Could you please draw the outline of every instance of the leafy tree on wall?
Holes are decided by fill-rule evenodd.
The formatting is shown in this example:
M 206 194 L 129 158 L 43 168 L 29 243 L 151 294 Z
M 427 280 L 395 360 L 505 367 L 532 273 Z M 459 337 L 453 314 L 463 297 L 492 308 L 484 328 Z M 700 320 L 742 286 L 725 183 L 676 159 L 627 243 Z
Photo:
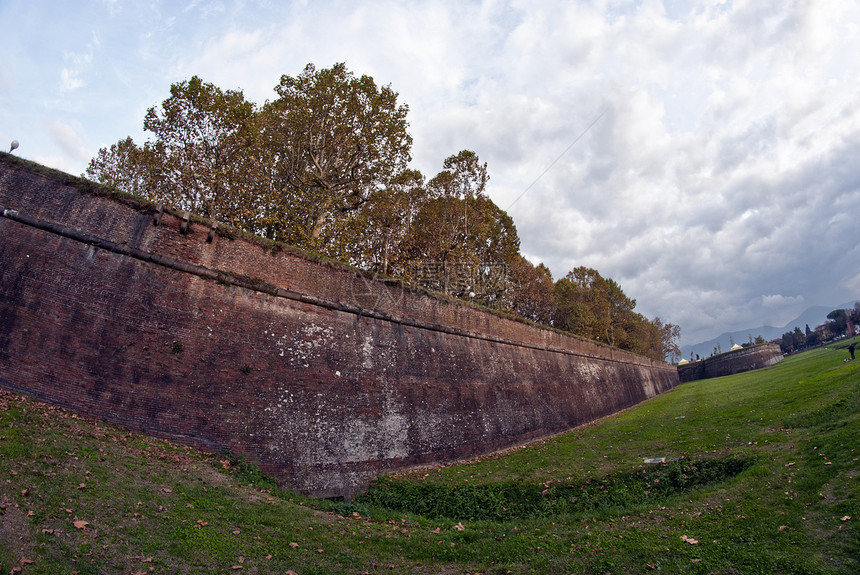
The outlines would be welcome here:
M 464 150 L 445 159 L 442 170 L 427 182 L 419 171 L 408 169 L 412 140 L 407 131 L 407 108 L 389 86 L 379 87 L 370 76 L 356 76 L 342 62 L 324 70 L 309 64 L 298 76 L 283 75 L 275 88 L 278 98 L 259 107 L 245 99 L 241 90 L 223 90 L 196 77 L 171 85 L 169 98 L 147 111 L 143 127 L 153 137 L 139 146 L 129 137 L 99 151 L 85 173 L 94 180 L 274 239 L 319 252 L 381 274 L 489 306 L 660 360 L 675 351 L 676 327 L 634 312 L 636 301 L 626 296 L 617 282 L 581 265 L 555 283 L 547 266 L 530 264 L 519 251 L 520 241 L 512 218 L 486 195 L 489 170 L 474 151 Z
M 327 251 L 331 255 L 364 269 L 388 276 L 405 277 L 404 243 L 420 210 L 427 200 L 427 195 L 424 178 L 417 170 L 404 170 L 389 182 L 388 186 L 372 194 L 370 200 L 358 209 L 344 214 L 342 241 L 332 244 Z
M 403 258 L 409 262 L 404 271 L 408 279 L 425 287 L 466 299 L 476 299 L 485 305 L 502 307 L 509 286 L 508 269 L 519 255 L 519 238 L 512 219 L 485 195 L 485 187 L 489 179 L 486 163 L 481 163 L 475 152 L 465 150 L 447 158 L 443 164 L 443 170 L 427 183 L 427 199 L 416 215 L 404 244 Z
M 554 285 L 551 272 L 544 264 L 534 265 L 523 256 L 519 255 L 511 262 L 510 273 L 510 280 L 512 284 L 510 309 L 522 317 L 546 325 L 551 325 L 554 305 L 553 292 Z
M 310 63 L 299 76 L 284 75 L 276 88 L 279 98 L 263 107 L 261 123 L 263 142 L 271 168 L 271 182 L 286 220 L 273 235 L 301 246 L 322 249 L 339 234 L 343 214 L 356 210 L 372 199 L 373 195 L 387 188 L 409 163 L 412 138 L 407 132 L 407 105 L 397 103 L 398 94 L 387 86 L 379 88 L 370 76 L 355 77 L 341 62 L 331 68 L 318 70 Z
M 202 215 L 242 226 L 248 218 L 239 215 L 245 199 L 255 195 L 243 185 L 243 178 L 238 177 L 243 170 L 247 152 L 252 145 L 252 123 L 255 112 L 254 105 L 246 101 L 240 91 L 225 91 L 194 76 L 190 80 L 172 85 L 170 97 L 163 102 L 160 109 L 151 106 L 144 118 L 144 128 L 156 138 L 139 148 L 129 137 L 108 148 L 103 148 L 87 167 L 87 176 L 107 184 Z

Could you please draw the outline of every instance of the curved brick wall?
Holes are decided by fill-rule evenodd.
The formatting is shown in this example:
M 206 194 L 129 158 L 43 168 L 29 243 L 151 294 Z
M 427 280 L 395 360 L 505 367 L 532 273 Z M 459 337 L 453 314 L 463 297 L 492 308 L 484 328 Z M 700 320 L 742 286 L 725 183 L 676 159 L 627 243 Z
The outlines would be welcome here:
M 2 154 L 0 166 L 0 385 L 135 428 L 213 450 L 227 449 L 247 457 L 291 487 L 322 496 L 350 495 L 380 473 L 491 452 L 574 427 L 633 405 L 677 385 L 678 373 L 672 366 L 365 277 L 340 264 L 319 262 L 262 240 L 234 238 L 225 229 L 213 235 L 205 222 L 192 222 L 186 234 L 180 233 L 181 219 L 139 201 L 114 197 L 77 179 Z
M 765 344 L 728 352 L 696 362 L 678 366 L 679 378 L 681 382 L 687 382 L 702 379 L 725 376 L 761 368 L 776 364 L 783 359 L 783 355 L 778 345 Z

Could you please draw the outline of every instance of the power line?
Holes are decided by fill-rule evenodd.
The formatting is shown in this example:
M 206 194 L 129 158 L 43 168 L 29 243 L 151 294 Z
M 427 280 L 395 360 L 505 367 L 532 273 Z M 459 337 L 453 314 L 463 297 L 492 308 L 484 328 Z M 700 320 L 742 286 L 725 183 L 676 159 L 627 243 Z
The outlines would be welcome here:
M 586 128 L 565 148 L 563 152 L 540 173 L 534 181 L 519 194 L 508 207 L 506 211 L 510 209 L 516 203 L 549 171 L 579 140 L 587 134 L 590 130 L 605 114 L 607 110 L 604 108 Z

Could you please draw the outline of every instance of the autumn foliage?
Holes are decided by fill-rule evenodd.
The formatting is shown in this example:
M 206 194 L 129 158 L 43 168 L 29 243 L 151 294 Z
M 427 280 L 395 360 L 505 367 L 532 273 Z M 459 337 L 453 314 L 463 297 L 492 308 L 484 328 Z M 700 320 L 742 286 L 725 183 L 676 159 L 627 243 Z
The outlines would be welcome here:
M 534 265 L 519 253 L 520 241 L 512 218 L 485 194 L 490 172 L 474 151 L 464 150 L 445 158 L 440 172 L 429 180 L 409 166 L 412 141 L 406 119 L 408 109 L 389 86 L 378 87 L 370 76 L 357 77 L 341 63 L 322 70 L 310 64 L 296 77 L 284 75 L 275 89 L 279 97 L 260 106 L 246 100 L 241 91 L 223 90 L 196 77 L 171 85 L 169 98 L 146 113 L 143 128 L 153 136 L 140 146 L 129 137 L 99 151 L 87 168 L 86 177 L 263 236 L 336 258 L 377 274 L 505 312 L 660 360 L 677 352 L 678 327 L 634 313 L 636 301 L 627 297 L 616 282 L 589 268 L 578 267 L 556 282 L 545 265 Z

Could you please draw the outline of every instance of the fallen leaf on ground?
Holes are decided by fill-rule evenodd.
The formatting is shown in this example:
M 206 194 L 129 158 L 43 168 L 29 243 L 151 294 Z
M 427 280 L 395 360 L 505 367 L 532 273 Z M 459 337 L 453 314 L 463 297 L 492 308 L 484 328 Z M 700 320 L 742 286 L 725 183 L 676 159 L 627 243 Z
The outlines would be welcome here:
M 430 531 L 430 533 L 438 534 L 441 533 L 441 528 L 437 528 L 435 529 Z
M 81 530 L 86 528 L 89 524 L 87 521 L 81 520 L 75 520 L 73 523 L 74 527 Z
M 453 529 L 460 531 L 464 531 L 465 529 L 461 522 L 453 526 Z
M 698 544 L 698 540 L 689 537 L 685 535 L 681 536 L 682 541 L 686 542 L 692 545 L 694 545 Z
M 851 517 L 846 515 L 841 518 L 841 521 L 847 521 L 851 519 Z
M 787 526 L 785 525 L 780 525 L 778 529 L 781 532 L 787 529 Z
M 33 561 L 25 557 L 21 557 L 20 561 L 19 559 L 19 564 L 23 566 L 24 565 L 33 564 Z
M 299 546 L 298 544 L 294 542 L 290 542 L 289 545 L 292 548 L 297 548 Z

